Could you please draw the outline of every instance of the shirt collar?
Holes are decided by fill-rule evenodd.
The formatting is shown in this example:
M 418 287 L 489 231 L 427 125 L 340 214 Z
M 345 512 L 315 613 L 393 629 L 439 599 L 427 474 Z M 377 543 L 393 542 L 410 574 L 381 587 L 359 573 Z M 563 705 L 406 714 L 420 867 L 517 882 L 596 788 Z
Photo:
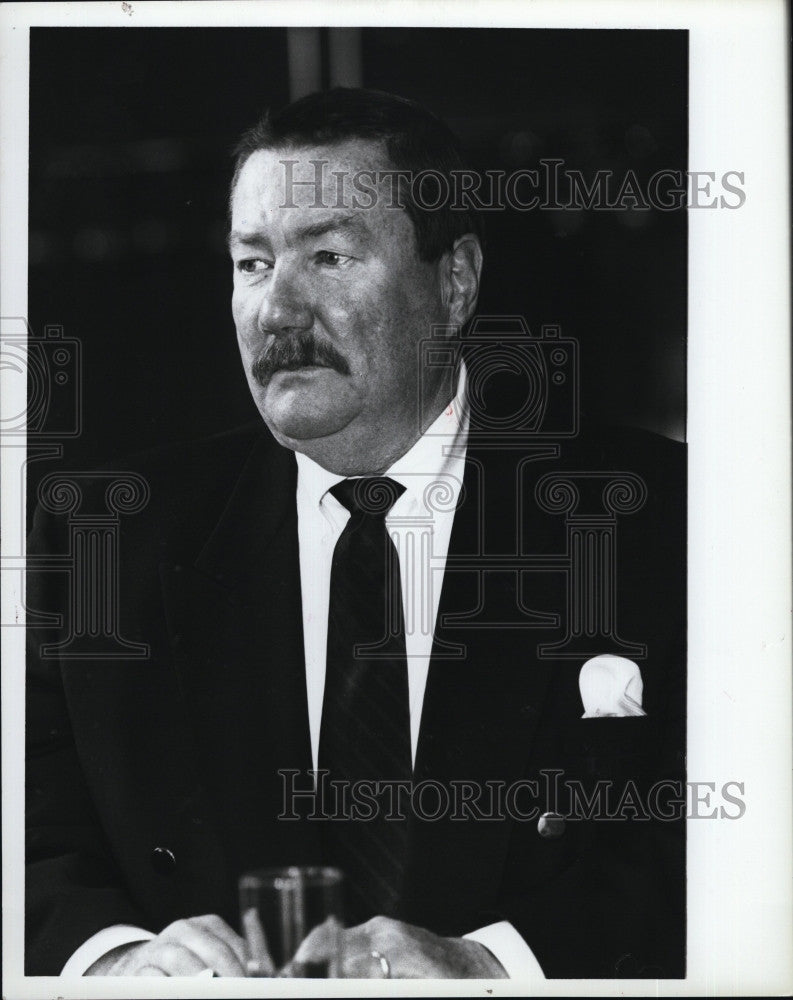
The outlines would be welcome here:
M 420 500 L 429 480 L 444 478 L 449 482 L 456 497 L 462 478 L 469 423 L 466 395 L 466 366 L 461 365 L 456 395 L 415 444 L 384 473 L 405 487 L 406 495 L 416 501 Z M 298 470 L 298 494 L 307 505 L 318 508 L 329 489 L 346 477 L 328 471 L 302 452 L 296 452 Z

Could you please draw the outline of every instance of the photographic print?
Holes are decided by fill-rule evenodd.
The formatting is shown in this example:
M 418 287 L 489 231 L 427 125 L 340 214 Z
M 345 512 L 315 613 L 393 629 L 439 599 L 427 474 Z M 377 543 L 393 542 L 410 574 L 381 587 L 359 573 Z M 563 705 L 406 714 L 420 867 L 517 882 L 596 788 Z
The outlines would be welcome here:
M 90 18 L 86 4 L 61 4 L 28 28 L 26 138 L 26 259 L 2 257 L 16 310 L 3 308 L 3 378 L 14 379 L 16 409 L 3 412 L 4 479 L 15 477 L 4 545 L 14 686 L 6 671 L 4 734 L 23 775 L 6 816 L 23 869 L 6 944 L 21 995 L 35 996 L 40 977 L 64 995 L 165 995 L 174 976 L 186 995 L 331 995 L 323 980 L 344 977 L 357 992 L 459 990 L 606 995 L 704 990 L 709 920 L 730 922 L 714 895 L 739 891 L 710 861 L 764 851 L 753 830 L 785 748 L 773 738 L 773 759 L 701 751 L 709 736 L 753 754 L 752 741 L 727 735 L 741 674 L 713 630 L 702 548 L 715 515 L 701 503 L 714 453 L 706 406 L 721 391 L 701 362 L 732 337 L 701 322 L 709 301 L 702 227 L 739 227 L 758 197 L 746 162 L 702 147 L 700 21 L 587 23 L 582 5 L 562 5 L 570 19 L 456 23 L 333 24 L 285 5 L 205 5 L 213 16 L 128 3 Z M 784 734 L 785 644 L 763 632 L 771 684 L 768 733 Z M 767 953 L 757 989 L 773 993 L 790 968 L 783 932 Z M 758 878 L 731 905 L 755 910 Z M 735 711 L 762 728 L 748 695 Z M 781 848 L 775 882 L 791 863 Z

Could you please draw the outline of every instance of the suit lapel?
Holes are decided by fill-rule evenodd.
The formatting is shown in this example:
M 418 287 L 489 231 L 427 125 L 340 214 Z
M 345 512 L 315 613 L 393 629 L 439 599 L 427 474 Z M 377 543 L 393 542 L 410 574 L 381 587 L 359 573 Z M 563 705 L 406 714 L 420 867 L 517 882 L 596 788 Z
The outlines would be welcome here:
M 261 439 L 252 451 L 223 514 L 193 566 L 163 566 L 163 586 L 176 666 L 198 753 L 199 770 L 217 815 L 218 827 L 235 871 L 263 865 L 294 864 L 315 859 L 312 825 L 279 820 L 284 780 L 278 769 L 298 770 L 304 775 L 311 765 L 304 663 L 295 489 L 296 467 L 293 454 Z
M 416 784 L 429 781 L 449 786 L 450 782 L 470 783 L 479 804 L 458 810 L 457 817 L 428 822 L 412 816 L 410 859 L 406 875 L 404 918 L 457 932 L 456 922 L 465 921 L 474 906 L 492 898 L 499 885 L 509 826 L 508 822 L 484 822 L 473 818 L 479 806 L 486 813 L 492 805 L 486 782 L 502 782 L 506 786 L 525 776 L 529 750 L 548 683 L 549 666 L 535 656 L 543 625 L 527 628 L 527 617 L 517 605 L 518 574 L 482 571 L 480 555 L 507 551 L 514 544 L 517 457 L 501 451 L 478 451 L 469 447 L 462 497 L 455 515 L 424 702 L 414 780 Z M 539 605 L 530 597 L 531 607 L 558 608 L 560 582 L 546 579 Z M 434 805 L 433 792 L 427 791 L 426 802 Z

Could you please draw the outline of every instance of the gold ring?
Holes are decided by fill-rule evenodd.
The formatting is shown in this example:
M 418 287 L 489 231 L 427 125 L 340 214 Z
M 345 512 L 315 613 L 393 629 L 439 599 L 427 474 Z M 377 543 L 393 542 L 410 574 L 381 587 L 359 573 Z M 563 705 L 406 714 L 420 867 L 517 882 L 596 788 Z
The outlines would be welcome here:
M 370 953 L 371 958 L 379 962 L 384 979 L 390 979 L 390 965 L 386 957 L 377 950 L 371 950 Z

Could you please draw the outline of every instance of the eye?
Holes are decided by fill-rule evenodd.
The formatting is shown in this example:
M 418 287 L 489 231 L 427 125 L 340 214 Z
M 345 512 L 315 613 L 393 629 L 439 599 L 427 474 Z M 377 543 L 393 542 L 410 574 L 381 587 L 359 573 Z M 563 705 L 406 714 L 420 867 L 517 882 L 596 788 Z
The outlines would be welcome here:
M 317 252 L 316 259 L 320 263 L 330 267 L 339 267 L 347 263 L 353 259 L 352 257 L 331 251 L 322 250 Z
M 235 263 L 236 270 L 244 274 L 248 275 L 265 272 L 271 270 L 272 266 L 269 262 L 259 258 L 241 259 Z

